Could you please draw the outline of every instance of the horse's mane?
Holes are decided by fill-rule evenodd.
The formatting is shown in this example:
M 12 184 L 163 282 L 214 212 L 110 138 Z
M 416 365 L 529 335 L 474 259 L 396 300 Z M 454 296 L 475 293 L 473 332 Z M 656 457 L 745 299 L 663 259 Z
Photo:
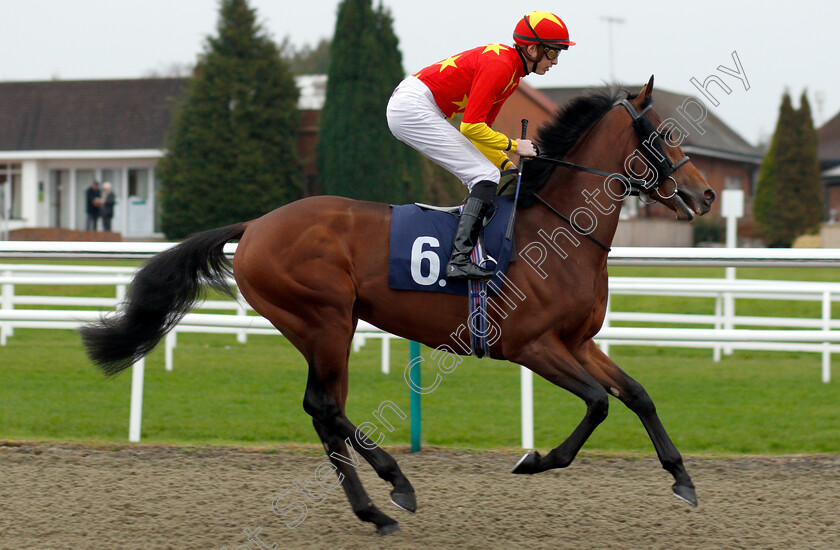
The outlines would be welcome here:
M 541 156 L 557 159 L 563 159 L 588 130 L 620 100 L 626 98 L 630 99 L 635 98 L 627 90 L 609 88 L 572 99 L 566 106 L 556 111 L 552 120 L 543 125 L 538 131 L 536 140 Z M 547 182 L 556 165 L 537 159 L 526 161 L 523 170 L 519 201 L 520 207 L 528 207 L 536 202 L 534 196 Z

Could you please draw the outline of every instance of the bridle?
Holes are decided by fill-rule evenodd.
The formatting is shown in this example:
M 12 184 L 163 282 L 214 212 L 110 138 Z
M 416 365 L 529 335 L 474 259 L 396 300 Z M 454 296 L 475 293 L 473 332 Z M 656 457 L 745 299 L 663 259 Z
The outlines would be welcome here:
M 635 176 L 635 164 L 637 156 L 633 154 L 633 160 L 629 168 L 631 175 L 612 173 L 549 157 L 540 156 L 534 157 L 540 160 L 575 170 L 594 174 L 620 181 L 629 189 L 627 196 L 638 196 L 656 194 L 663 200 L 668 200 L 678 193 L 678 183 L 673 177 L 673 173 L 690 160 L 688 156 L 684 156 L 675 163 L 665 154 L 663 146 L 664 136 L 657 132 L 650 119 L 645 116 L 648 111 L 652 109 L 653 102 L 651 97 L 640 112 L 626 99 L 618 100 L 613 106 L 623 105 L 632 118 L 632 126 L 641 144 L 635 151 L 642 149 L 642 154 L 647 163 L 646 172 L 654 171 L 656 177 L 651 181 Z M 606 251 L 611 249 L 593 237 L 568 218 L 560 213 L 537 194 L 533 193 L 534 198 L 541 203 L 583 235 Z M 674 183 L 674 190 L 669 196 L 663 196 L 658 190 L 669 180 Z
M 641 112 L 637 112 L 634 107 L 626 98 L 617 103 L 624 106 L 633 119 L 632 125 L 643 146 L 643 154 L 648 165 L 654 169 L 657 175 L 655 185 L 646 181 L 636 193 L 640 195 L 644 191 L 654 192 L 665 201 L 671 198 L 678 192 L 678 184 L 672 175 L 679 167 L 690 161 L 689 157 L 685 155 L 675 163 L 664 153 L 663 142 L 666 138 L 655 129 L 652 122 L 644 115 L 654 106 L 651 98 Z M 674 191 L 666 197 L 661 194 L 659 189 L 668 179 L 674 183 Z M 630 171 L 635 173 L 634 167 L 637 156 L 634 156 Z M 648 141 L 653 141 L 648 148 Z
M 635 196 L 656 192 L 664 201 L 672 198 L 677 192 L 677 183 L 672 174 L 690 160 L 688 156 L 684 156 L 676 162 L 672 162 L 664 152 L 662 143 L 664 139 L 663 135 L 657 132 L 653 124 L 645 115 L 653 106 L 652 99 L 648 101 L 646 106 L 640 111 L 636 110 L 629 100 L 623 99 L 616 102 L 615 106 L 622 105 L 632 117 L 632 126 L 641 143 L 640 148 L 649 168 L 656 174 L 656 178 L 652 181 L 629 175 L 608 172 L 549 157 L 539 156 L 534 158 L 547 162 L 576 170 L 612 178 L 622 182 L 630 189 L 628 196 Z M 663 196 L 659 192 L 660 187 L 670 179 L 674 184 L 674 192 L 667 196 Z M 637 158 L 634 154 L 630 172 L 635 175 L 634 167 Z M 649 140 L 652 146 L 645 146 Z

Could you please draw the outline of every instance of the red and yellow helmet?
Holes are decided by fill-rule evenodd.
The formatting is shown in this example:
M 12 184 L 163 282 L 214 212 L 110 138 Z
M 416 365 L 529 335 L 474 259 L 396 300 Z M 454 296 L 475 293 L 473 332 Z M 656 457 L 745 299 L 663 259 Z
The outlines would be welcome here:
M 541 44 L 560 47 L 564 49 L 576 43 L 570 41 L 567 27 L 557 15 L 546 11 L 532 11 L 521 18 L 514 29 L 513 37 L 516 44 L 520 45 Z

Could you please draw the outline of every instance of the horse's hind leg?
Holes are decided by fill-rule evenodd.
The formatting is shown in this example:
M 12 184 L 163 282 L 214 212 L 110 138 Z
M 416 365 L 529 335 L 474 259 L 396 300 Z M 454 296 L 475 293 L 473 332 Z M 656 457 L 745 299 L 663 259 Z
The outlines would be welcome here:
M 344 419 L 343 407 L 339 401 L 341 379 L 324 380 L 324 368 L 316 363 L 310 363 L 310 370 L 304 400 L 304 409 L 313 419 L 313 424 L 324 445 L 326 453 L 337 469 L 345 492 L 354 512 L 361 521 L 373 523 L 380 534 L 387 534 L 400 530 L 397 522 L 379 510 L 370 499 L 363 487 L 355 469 L 354 451 L 359 452 L 354 446 L 351 450 L 352 440 L 343 438 L 345 430 L 341 429 Z M 342 370 L 346 371 L 346 362 Z
M 313 419 L 313 424 L 324 445 L 328 457 L 337 470 L 342 486 L 354 512 L 361 521 L 373 523 L 377 528 L 377 532 L 381 535 L 391 534 L 400 530 L 398 523 L 378 509 L 369 498 L 355 470 L 355 465 L 347 462 L 355 462 L 354 448 L 343 440 L 332 430 L 317 420 Z
M 347 419 L 344 411 L 348 387 L 348 361 L 356 320 L 352 314 L 356 298 L 351 260 L 337 235 L 321 226 L 310 227 L 305 237 L 290 228 L 287 232 L 306 245 L 301 248 L 292 247 L 280 254 L 259 241 L 259 234 L 249 242 L 247 233 L 241 241 L 234 262 L 234 271 L 241 292 L 256 311 L 272 322 L 303 355 L 310 367 L 303 406 L 310 416 L 332 462 L 337 468 L 352 508 L 360 519 L 375 524 L 381 534 L 398 530 L 397 522 L 380 511 L 372 504 L 358 477 L 353 459 L 357 453 L 367 460 L 381 477 L 393 485 L 392 498 L 395 504 L 412 512 L 416 507 L 414 490 L 391 456 L 374 445 Z M 351 441 L 352 449 L 345 444 Z
M 583 365 L 604 388 L 614 395 L 639 417 L 653 444 L 663 468 L 674 476 L 675 482 L 672 487 L 674 495 L 693 506 L 697 506 L 697 499 L 694 486 L 684 466 L 682 457 L 667 433 L 658 416 L 654 403 L 644 388 L 636 381 L 623 371 L 604 353 L 592 341 L 581 358 Z
M 348 392 L 349 380 L 346 373 L 342 380 L 340 401 L 342 414 L 337 420 L 336 426 L 342 437 L 350 440 L 357 445 L 359 454 L 371 465 L 380 478 L 392 485 L 393 489 L 390 493 L 391 502 L 401 509 L 414 513 L 417 507 L 414 488 L 401 470 L 396 460 L 372 441 L 347 418 L 344 409 Z M 348 341 L 345 359 L 345 365 L 349 362 L 350 341 Z M 356 323 L 354 319 L 354 327 Z
M 400 507 L 412 512 L 416 510 L 416 501 L 413 487 L 401 471 L 393 457 L 375 445 L 354 426 L 345 415 L 344 408 L 348 384 L 347 367 L 351 330 L 346 340 L 346 345 L 332 332 L 329 337 L 318 338 L 320 343 L 311 355 L 309 373 L 304 401 L 304 410 L 312 416 L 314 425 L 325 446 L 328 456 L 343 477 L 343 486 L 354 512 L 363 521 L 374 523 L 379 533 L 384 535 L 399 530 L 398 523 L 378 509 L 368 497 L 353 466 L 349 463 L 357 453 L 370 463 L 379 476 L 393 485 L 391 496 L 393 502 Z M 340 455 L 346 460 L 340 460 L 336 455 Z

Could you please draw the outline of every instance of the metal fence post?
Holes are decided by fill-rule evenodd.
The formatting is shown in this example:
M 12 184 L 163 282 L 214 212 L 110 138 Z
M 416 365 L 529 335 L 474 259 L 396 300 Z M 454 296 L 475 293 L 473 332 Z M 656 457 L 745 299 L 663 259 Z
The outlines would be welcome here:
M 418 452 L 421 447 L 421 394 L 413 388 L 421 388 L 421 372 L 419 364 L 420 360 L 420 343 L 411 340 L 410 345 L 410 377 L 412 384 L 410 391 L 410 416 L 411 414 L 410 428 L 411 448 L 412 452 Z

